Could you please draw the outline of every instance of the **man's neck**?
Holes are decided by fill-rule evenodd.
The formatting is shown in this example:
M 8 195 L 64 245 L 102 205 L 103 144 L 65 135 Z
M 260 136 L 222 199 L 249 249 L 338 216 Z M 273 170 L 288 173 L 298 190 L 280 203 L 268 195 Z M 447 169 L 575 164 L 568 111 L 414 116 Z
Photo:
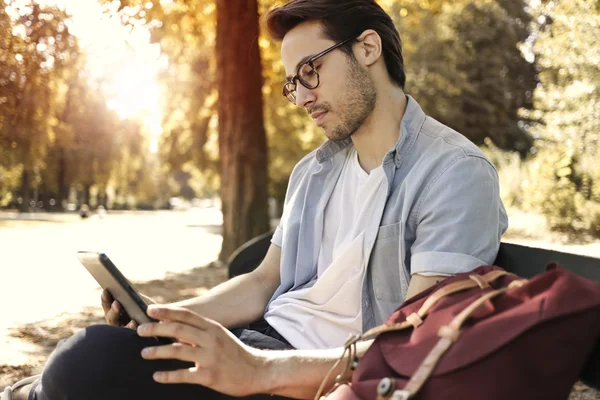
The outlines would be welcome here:
M 386 86 L 388 87 L 378 91 L 378 96 L 375 108 L 370 116 L 356 133 L 352 135 L 353 143 L 357 151 L 361 167 L 368 173 L 382 164 L 384 156 L 399 140 L 401 132 L 401 122 L 405 112 L 407 104 L 407 99 L 402 89 L 395 86 Z

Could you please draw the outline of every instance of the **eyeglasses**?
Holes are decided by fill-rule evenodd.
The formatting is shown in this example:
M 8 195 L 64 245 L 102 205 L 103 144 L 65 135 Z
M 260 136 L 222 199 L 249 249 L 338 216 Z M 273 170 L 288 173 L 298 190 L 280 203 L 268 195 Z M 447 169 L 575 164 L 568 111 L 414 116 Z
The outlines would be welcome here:
M 330 52 L 355 39 L 355 37 L 352 37 L 334 45 L 333 46 L 314 56 L 300 65 L 295 76 L 284 84 L 282 93 L 288 100 L 296 105 L 297 85 L 296 81 L 298 81 L 306 88 L 311 90 L 317 88 L 320 83 L 320 78 L 317 70 L 313 63 Z

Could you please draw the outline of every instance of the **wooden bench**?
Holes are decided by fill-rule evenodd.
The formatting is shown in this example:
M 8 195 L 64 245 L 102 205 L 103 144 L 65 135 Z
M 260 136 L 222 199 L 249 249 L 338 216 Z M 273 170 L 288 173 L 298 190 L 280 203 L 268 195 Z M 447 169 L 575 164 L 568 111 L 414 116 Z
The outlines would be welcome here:
M 546 266 L 552 262 L 557 262 L 575 273 L 590 279 L 600 282 L 600 259 L 596 258 L 566 253 L 502 242 L 494 264 L 520 276 L 529 278 L 544 271 Z M 252 271 L 259 265 L 268 250 L 273 232 L 268 232 L 249 241 L 236 250 L 229 260 L 229 278 Z M 599 341 L 585 368 L 580 374 L 581 380 L 588 385 L 600 391 L 600 341 Z

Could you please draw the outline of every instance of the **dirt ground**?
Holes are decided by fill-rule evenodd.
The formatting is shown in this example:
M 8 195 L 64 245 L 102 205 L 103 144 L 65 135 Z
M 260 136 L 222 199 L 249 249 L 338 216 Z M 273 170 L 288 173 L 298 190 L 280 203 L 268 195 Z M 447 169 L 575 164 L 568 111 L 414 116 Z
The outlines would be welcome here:
M 140 265 L 144 267 L 128 270 L 126 274 L 140 291 L 161 303 L 171 302 L 199 295 L 227 278 L 227 268 L 214 266 L 210 261 L 215 260 L 220 243 L 219 218 L 214 212 L 206 210 L 183 214 L 134 214 L 112 215 L 105 221 L 92 220 L 83 222 L 74 217 L 38 216 L 29 221 L 16 220 L 12 217 L 0 214 L 0 278 L 9 289 L 0 299 L 2 320 L 0 324 L 0 388 L 32 374 L 40 373 L 47 358 L 59 341 L 87 326 L 103 322 L 99 301 L 100 291 L 96 284 L 83 273 L 64 272 L 78 267 L 76 261 L 64 257 L 65 252 L 72 256 L 74 249 L 94 249 L 90 245 L 99 243 L 121 262 L 116 265 Z M 518 214 L 512 220 L 513 225 L 505 237 L 509 241 L 596 256 L 600 256 L 600 241 L 585 237 L 576 239 L 543 232 L 543 221 L 536 216 Z M 583 400 L 600 399 L 600 393 L 577 382 L 570 397 L 571 400 Z M 39 296 L 32 301 L 22 301 L 23 296 L 32 286 Z M 66 284 L 55 276 L 70 273 L 70 280 Z M 147 249 L 164 249 L 148 255 Z M 37 242 L 38 249 L 33 253 L 30 247 Z M 67 291 L 68 295 L 62 297 L 56 293 Z M 65 271 L 57 272 L 64 264 Z

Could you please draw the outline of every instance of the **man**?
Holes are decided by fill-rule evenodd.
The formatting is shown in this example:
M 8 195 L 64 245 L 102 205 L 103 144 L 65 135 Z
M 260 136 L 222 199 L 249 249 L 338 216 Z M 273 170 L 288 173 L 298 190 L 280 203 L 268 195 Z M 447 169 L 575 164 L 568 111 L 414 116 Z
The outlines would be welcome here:
M 426 116 L 413 98 L 404 93 L 405 76 L 399 35 L 388 15 L 372 0 L 294 0 L 268 14 L 267 23 L 274 37 L 282 40 L 282 59 L 288 76 L 282 93 L 296 105 L 305 109 L 330 140 L 299 162 L 290 179 L 283 216 L 264 261 L 255 271 L 219 285 L 201 297 L 166 306 L 150 308 L 149 315 L 163 322 L 138 327 L 137 332 L 113 326 L 89 327 L 64 343 L 52 355 L 41 379 L 34 383 L 29 399 L 80 398 L 176 398 L 246 396 L 261 392 L 294 398 L 313 398 L 322 380 L 339 356 L 345 338 L 382 323 L 403 301 L 444 278 L 494 261 L 508 219 L 499 197 L 497 172 L 480 150 L 460 134 Z M 125 325 L 122 309 L 104 292 L 103 305 L 110 325 Z M 175 337 L 177 345 L 160 345 L 152 336 Z M 359 357 L 368 349 L 368 343 L 359 348 Z

